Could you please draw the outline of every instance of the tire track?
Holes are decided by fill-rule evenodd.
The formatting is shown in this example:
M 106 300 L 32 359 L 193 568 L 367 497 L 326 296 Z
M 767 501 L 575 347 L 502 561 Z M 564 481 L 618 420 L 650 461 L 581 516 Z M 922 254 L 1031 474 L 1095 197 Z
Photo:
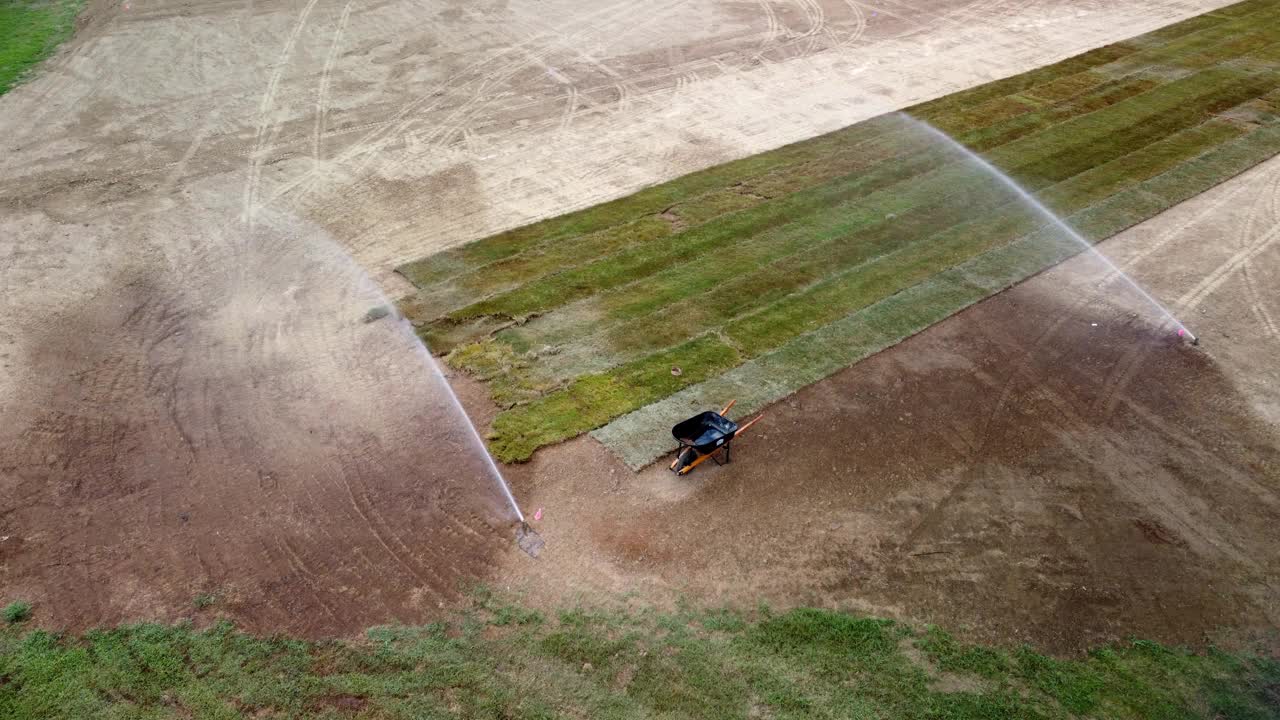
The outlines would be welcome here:
M 497 78 L 504 80 L 529 67 L 530 57 L 541 58 L 551 54 L 552 48 L 544 48 L 541 53 L 530 53 L 529 47 L 554 37 L 552 33 L 544 33 L 513 44 L 491 56 L 472 63 L 456 73 L 448 80 L 404 105 L 379 127 L 353 143 L 349 148 L 334 159 L 337 164 L 346 164 L 363 155 L 365 159 L 352 171 L 355 176 L 361 175 L 372 160 L 393 138 L 402 136 L 410 126 L 420 120 L 410 114 L 419 111 L 429 113 L 448 100 L 450 90 L 468 91 L 472 86 L 478 86 L 464 107 L 455 108 L 433 132 L 433 137 L 453 132 L 453 119 L 467 111 L 490 84 Z M 634 6 L 622 0 L 586 13 L 579 22 L 586 23 L 621 8 L 629 10 Z M 314 182 L 315 173 L 309 173 L 282 186 L 272 198 L 276 199 L 303 185 Z M 482 72 L 484 67 L 498 64 L 497 70 Z
M 312 592 L 310 594 L 330 618 L 336 622 L 342 621 L 338 615 L 325 600 L 325 580 L 309 568 L 301 556 L 284 535 L 277 536 L 276 544 L 282 551 L 287 566 L 294 570 L 295 576 L 304 582 Z
M 263 159 L 280 127 L 280 122 L 271 123 L 270 116 L 280 83 L 287 69 L 295 46 L 318 0 L 308 0 L 298 17 L 279 54 L 275 68 L 271 75 L 259 106 L 259 110 L 244 192 L 242 221 L 252 230 L 257 206 Z
M 462 84 L 462 87 L 477 86 L 468 99 L 457 106 L 430 131 L 422 136 L 422 150 L 415 153 L 402 153 L 398 158 L 382 159 L 382 153 L 389 141 L 385 132 L 381 139 L 362 146 L 353 147 L 349 157 L 342 157 L 343 162 L 360 155 L 365 157 L 351 171 L 358 178 L 353 184 L 353 188 L 366 185 L 369 177 L 375 170 L 370 167 L 377 163 L 376 169 L 393 174 L 422 155 L 440 148 L 461 127 L 470 123 L 475 114 L 495 101 L 495 97 L 486 93 L 490 87 L 504 83 L 533 64 L 542 63 L 558 50 L 551 45 L 538 52 L 532 52 L 520 47 L 522 54 L 495 69 Z M 612 12 L 608 19 L 614 23 L 620 23 L 642 12 L 645 19 L 630 23 L 629 28 L 635 31 L 689 0 L 671 0 L 659 8 L 650 8 L 647 12 L 625 3 L 611 6 L 590 17 Z M 584 20 L 581 28 L 562 39 L 561 43 L 578 43 L 584 35 L 597 29 L 595 25 L 589 24 Z M 407 117 L 400 120 L 402 130 L 422 120 L 417 117 Z M 301 184 L 300 180 L 282 188 L 277 197 Z M 405 220 L 411 224 L 412 217 Z
M 868 27 L 868 21 L 865 13 L 860 4 L 855 0 L 844 0 L 845 4 L 849 9 L 854 22 L 853 27 L 846 38 L 837 41 L 837 48 L 841 51 L 849 51 L 864 35 Z
M 1253 257 L 1249 257 L 1245 261 L 1241 269 L 1245 290 L 1251 305 L 1251 311 L 1255 314 L 1267 335 L 1272 338 L 1280 338 L 1280 329 L 1266 306 L 1266 300 L 1260 291 L 1254 278 Z M 1262 204 L 1266 205 L 1269 221 L 1274 225 L 1280 218 L 1280 173 L 1276 173 L 1275 177 L 1268 181 L 1266 190 L 1252 208 L 1246 225 L 1241 234 L 1246 237 L 1253 234 L 1253 229 L 1262 210 Z
M 762 54 L 773 47 L 782 32 L 782 28 L 772 4 L 771 0 L 756 0 L 765 17 L 766 25 L 761 43 L 753 56 L 757 60 L 762 59 Z
M 312 142 L 313 171 L 319 172 L 319 166 L 323 159 L 323 142 L 327 121 L 329 94 L 332 70 L 338 56 L 342 38 L 350 18 L 354 0 L 345 0 L 325 62 L 322 68 L 316 103 L 316 114 Z
M 1268 249 L 1280 238 L 1280 225 L 1277 225 L 1215 268 L 1212 272 L 1176 301 L 1175 305 L 1180 311 L 1187 312 L 1195 309 L 1210 295 L 1225 283 L 1249 261 Z
M 339 470 L 336 474 L 347 493 L 352 507 L 362 520 L 369 532 L 387 554 L 392 561 L 403 569 L 420 583 L 426 584 L 426 580 L 415 567 L 411 566 L 402 556 L 393 549 L 384 537 L 379 528 L 362 507 L 353 489 L 343 473 Z
M 1098 433 L 1096 437 L 1086 437 L 1084 433 L 1095 427 L 1103 428 L 1110 420 L 1110 416 L 1104 416 L 1092 421 L 1084 414 L 1075 410 L 1072 403 L 1052 388 L 1048 377 L 1036 369 L 1030 361 L 1030 355 L 1025 354 L 1013 363 L 1014 369 L 1028 381 L 1040 397 L 1051 404 L 1062 418 L 1056 436 L 1062 447 L 1076 455 L 1085 463 L 1099 467 L 1094 443 L 1102 443 L 1112 459 L 1112 470 L 1106 473 L 1108 479 L 1126 492 L 1134 502 L 1146 508 L 1157 508 L 1161 517 L 1178 526 L 1186 536 L 1199 538 L 1205 545 L 1245 566 L 1256 569 L 1258 566 L 1241 547 L 1222 534 L 1203 532 L 1189 509 L 1181 504 L 1175 504 L 1161 493 L 1150 491 L 1128 478 L 1142 475 L 1125 468 L 1132 462 L 1129 455 L 1123 448 L 1116 446 L 1107 433 Z

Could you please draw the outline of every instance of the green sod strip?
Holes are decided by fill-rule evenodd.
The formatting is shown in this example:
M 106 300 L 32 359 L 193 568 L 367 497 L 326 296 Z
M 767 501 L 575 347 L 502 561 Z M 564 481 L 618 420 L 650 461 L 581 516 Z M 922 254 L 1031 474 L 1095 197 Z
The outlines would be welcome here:
M 424 288 L 407 309 L 411 319 L 429 321 L 497 291 L 509 290 L 525 282 L 549 275 L 561 269 L 583 264 L 635 244 L 667 236 L 671 233 L 674 221 L 653 215 L 578 238 L 532 249 L 435 283 L 420 284 Z M 751 179 L 728 190 L 701 196 L 668 209 L 669 214 L 675 216 L 688 227 L 737 210 L 745 210 L 767 201 L 765 196 L 785 195 L 853 175 L 889 158 L 894 158 L 899 166 L 891 176 L 900 175 L 904 156 L 919 152 L 922 139 L 919 133 L 882 132 L 868 139 L 843 148 L 834 148 L 820 159 L 796 164 Z M 731 203 L 723 201 L 722 195 L 739 199 Z M 688 222 L 695 217 L 699 223 Z
M 1223 70 L 1219 72 L 1206 72 L 1143 95 L 1140 103 L 1125 102 L 1106 111 L 1096 111 L 1084 118 L 1088 123 L 1065 123 L 1058 125 L 1055 134 L 1041 133 L 1028 139 L 1036 142 L 1036 148 L 1028 149 L 1026 142 L 1018 143 L 992 155 L 993 161 L 1000 166 L 1002 157 L 1024 157 L 1038 151 L 1049 155 L 1037 164 L 1012 169 L 1016 178 L 1033 187 L 1048 181 L 1068 177 L 1081 167 L 1090 167 L 1160 136 L 1197 123 L 1214 110 L 1232 106 L 1256 96 L 1274 86 L 1274 73 L 1262 73 L 1235 78 L 1236 71 Z M 498 299 L 480 303 L 475 309 L 461 311 L 454 315 L 481 314 L 519 315 L 548 310 L 547 306 L 520 302 L 519 291 Z M 541 297 L 573 297 L 561 291 L 572 285 L 570 292 L 584 292 L 581 278 L 571 272 L 545 280 L 545 285 L 555 289 L 549 293 L 546 287 L 541 288 Z M 1102 127 L 1127 142 L 1107 145 L 1096 141 L 1096 136 L 1088 131 Z M 1152 120 L 1152 115 L 1166 111 L 1176 105 L 1181 111 L 1176 118 Z M 627 268 L 623 259 L 610 257 L 600 262 Z M 535 286 L 522 292 L 526 299 L 540 290 Z M 1116 117 L 1129 124 L 1118 128 Z M 700 247 L 692 243 L 689 247 L 696 252 Z
M 997 99 L 1017 94 L 1099 66 L 1105 65 L 1134 52 L 1138 49 L 1126 42 L 1099 48 L 1051 65 L 956 93 L 910 108 L 911 114 L 940 127 L 955 131 L 956 127 L 948 127 L 949 118 L 960 119 L 973 109 Z
M 661 311 L 668 316 L 697 312 L 698 302 L 730 315 L 731 305 L 746 310 L 769 300 L 762 295 L 763 285 L 753 289 L 739 286 L 753 278 L 775 279 L 775 294 L 786 290 L 807 275 L 814 278 L 834 272 L 856 259 L 869 257 L 891 237 L 888 227 L 917 224 L 939 209 L 927 202 L 933 192 L 939 201 L 952 206 L 950 213 L 956 215 L 956 206 L 973 206 L 981 197 L 1000 198 L 1008 192 L 994 183 L 974 182 L 972 168 L 952 165 L 946 172 L 935 173 L 932 180 L 909 192 L 887 191 L 873 194 L 855 214 L 832 212 L 817 218 L 834 224 L 827 231 L 811 224 L 803 224 L 784 242 L 758 238 L 738 246 L 734 254 L 707 266 L 688 264 L 637 287 L 641 291 L 661 282 L 663 289 L 659 296 L 676 303 Z M 539 348 L 554 337 L 560 347 L 555 354 L 541 358 L 537 365 L 540 375 L 560 375 L 556 368 L 570 368 L 612 356 L 599 353 L 601 337 L 582 339 L 597 326 L 601 335 L 620 337 L 626 332 L 594 310 L 574 313 L 554 314 L 499 334 L 500 341 L 520 348 Z M 650 312 L 621 327 L 639 328 L 667 322 Z M 791 252 L 773 265 L 762 262 L 777 256 L 762 257 L 757 249 Z M 478 371 L 454 354 L 448 360 L 457 367 Z M 849 228 L 865 225 L 862 234 L 848 235 Z M 831 242 L 819 243 L 818 237 L 835 237 Z M 704 284 L 703 274 L 711 277 L 710 287 Z M 910 207 L 923 199 L 925 205 Z M 530 334 L 529 329 L 537 327 L 541 329 Z
M 927 204 L 883 224 L 863 229 L 856 237 L 860 243 L 823 247 L 798 258 L 792 258 L 736 280 L 707 294 L 699 295 L 673 305 L 659 314 L 619 326 L 608 331 L 613 347 L 633 349 L 652 345 L 652 339 L 666 340 L 666 344 L 691 336 L 697 328 L 714 327 L 747 309 L 771 302 L 778 291 L 820 276 L 823 269 L 829 274 L 867 258 L 874 248 L 892 240 L 902 242 L 882 231 L 897 229 L 901 238 L 926 237 L 940 230 L 939 223 L 957 223 L 958 217 L 971 217 L 988 207 L 971 194 L 955 196 L 957 207 L 967 208 L 971 213 L 948 217 L 946 213 L 928 212 Z M 1239 127 L 1214 122 L 1185 132 L 1096 169 L 1045 193 L 1044 202 L 1059 212 L 1073 213 L 1091 202 L 1163 171 L 1242 131 Z M 558 354 L 547 361 L 552 368 L 559 366 L 567 354 Z M 983 230 L 990 238 L 1002 235 L 995 227 Z M 682 328 L 686 334 L 672 337 L 672 333 Z M 982 188 L 982 182 L 971 182 L 975 189 Z M 867 235 L 881 230 L 881 237 Z M 596 349 L 597 356 L 608 357 Z
M 503 293 L 453 312 L 446 318 L 428 325 L 420 332 L 434 350 L 444 351 L 475 335 L 464 323 L 478 318 L 484 324 L 491 318 L 518 318 L 546 312 L 597 292 L 629 283 L 724 248 L 738 239 L 787 225 L 796 219 L 811 216 L 819 209 L 839 206 L 874 190 L 892 185 L 920 171 L 919 162 L 901 164 L 883 163 L 874 170 L 793 194 L 726 217 L 722 221 L 656 240 L 622 252 L 533 282 L 514 291 Z M 954 153 L 944 150 L 923 155 L 924 163 L 936 163 Z
M 763 258 L 742 253 L 743 245 L 739 244 L 739 251 L 731 258 L 717 262 L 705 269 L 694 265 L 687 265 L 662 274 L 646 283 L 632 294 L 641 298 L 631 306 L 646 311 L 670 301 L 672 292 L 686 295 L 698 292 L 737 276 L 762 262 Z M 1110 183 L 1099 183 L 1097 188 L 1113 190 L 1124 182 L 1127 176 L 1130 180 L 1148 177 L 1134 167 L 1135 159 L 1132 154 L 1122 158 L 1124 165 L 1117 168 Z M 543 347 L 558 334 L 561 340 L 571 340 L 579 335 L 563 327 L 555 327 L 550 337 L 527 337 L 530 333 L 521 328 L 516 329 L 515 333 L 526 337 L 528 346 Z M 1054 198 L 1047 198 L 1048 204 L 1061 210 L 1075 210 L 1079 206 L 1071 203 L 1060 206 Z M 1230 136 L 1234 131 L 1221 124 L 1220 139 Z M 587 315 L 591 324 L 600 320 L 598 312 Z M 661 290 L 654 287 L 655 283 L 665 286 Z M 1146 163 L 1145 159 L 1137 158 L 1135 162 Z M 1096 190 L 1091 193 L 1098 198 L 1100 193 Z M 1174 143 L 1174 152 L 1178 151 L 1178 143 Z M 602 294 L 601 299 L 610 297 Z
M 881 131 L 881 125 L 874 119 L 826 135 L 718 166 L 683 177 L 679 183 L 665 183 L 629 196 L 578 212 L 546 220 L 443 252 L 428 258 L 401 266 L 398 271 L 419 287 L 449 278 L 456 274 L 567 238 L 574 238 L 656 214 L 671 206 L 729 186 L 762 176 L 775 169 L 819 159 L 833 150 L 873 138 Z
M 424 290 L 416 295 L 406 313 L 412 320 L 431 321 L 475 301 L 475 297 L 486 297 L 498 292 L 510 290 L 529 280 L 536 279 L 589 259 L 621 250 L 638 243 L 644 243 L 671 235 L 672 224 L 652 215 L 624 225 L 611 227 L 592 234 L 582 242 L 554 244 L 487 264 L 476 270 L 459 274 L 448 280 L 425 286 Z
M 1280 73 L 1272 72 L 1246 74 L 1231 68 L 1215 68 L 1160 87 L 1097 112 L 1067 120 L 1037 133 L 999 147 L 987 153 L 987 160 L 1004 171 L 1029 190 L 1035 190 L 1111 160 L 1180 130 L 1203 123 L 1213 114 L 1258 97 L 1276 87 Z
M 1123 43 L 1094 51 L 1064 63 L 925 104 L 908 111 L 950 134 L 968 133 L 959 138 L 971 148 L 984 150 L 1075 114 L 1107 105 L 1154 84 L 1153 78 L 1127 77 L 1160 62 L 1175 62 L 1185 53 L 1186 67 L 1198 67 L 1257 51 L 1274 42 L 1276 35 L 1270 23 L 1280 22 L 1280 10 L 1271 5 L 1248 19 L 1227 23 L 1215 18 L 1203 28 L 1187 34 L 1173 43 L 1133 54 L 1131 45 Z M 1036 100 L 1062 101 L 1084 94 L 1071 105 L 1042 111 L 1043 118 L 1018 116 L 1006 118 L 998 109 L 1011 107 L 1017 97 L 1011 94 L 984 101 L 995 89 L 998 85 L 1000 92 L 1020 92 L 1027 97 L 1017 105 L 1034 111 Z M 1066 69 L 1088 68 L 1074 75 L 1062 75 Z M 1050 82 L 1039 85 L 1033 83 L 1052 77 Z M 963 107 L 976 102 L 980 103 L 966 111 Z
M 879 272 L 879 268 L 893 265 L 893 260 L 935 250 L 941 245 L 932 237 L 938 230 L 956 225 L 982 211 L 1009 204 L 1014 196 L 1003 186 L 984 178 L 967 183 L 975 192 L 947 196 L 952 201 L 942 206 L 915 208 L 890 221 L 878 223 L 874 230 L 857 233 L 825 251 L 789 259 L 779 266 L 766 268 L 708 294 L 693 297 L 662 312 L 619 327 L 608 333 L 609 347 L 621 351 L 650 350 L 664 347 L 709 327 L 717 327 L 759 307 L 766 309 L 741 322 L 769 315 L 769 311 L 780 303 L 792 302 L 804 305 L 817 301 L 825 306 L 820 312 L 844 314 L 830 294 L 820 299 L 823 290 L 859 283 Z M 726 329 L 729 336 L 738 341 L 733 324 Z M 902 236 L 923 239 L 903 245 Z M 797 293 L 792 292 L 807 287 L 811 289 Z
M 491 436 L 491 450 L 497 458 L 505 460 L 526 459 L 539 447 L 571 437 L 603 424 L 610 419 L 740 364 L 741 360 L 735 351 L 716 338 L 704 337 L 670 350 L 615 369 L 607 373 L 586 376 L 577 380 L 567 388 L 504 412 L 495 419 Z M 690 371 L 679 376 L 673 375 L 671 367 L 689 367 Z
M 765 260 L 748 256 L 726 260 L 717 260 L 712 267 L 696 273 L 694 278 L 678 278 L 678 283 L 673 286 L 672 282 L 676 275 L 686 275 L 691 273 L 676 269 L 658 276 L 653 283 L 637 283 L 632 280 L 632 287 L 636 284 L 647 287 L 657 284 L 666 284 L 667 288 L 683 295 L 700 291 L 741 273 L 741 268 L 749 268 Z M 446 341 L 437 334 L 431 334 L 429 330 L 425 337 L 439 350 L 446 350 L 458 341 L 456 336 L 450 341 Z M 645 311 L 652 310 L 655 305 L 641 306 Z M 886 134 L 889 136 L 911 134 L 899 132 Z M 540 342 L 532 340 L 531 345 L 538 346 Z M 475 333 L 461 338 L 474 337 Z M 659 299 L 658 305 L 663 304 Z
M 656 350 L 685 340 L 756 307 L 771 303 L 792 287 L 843 271 L 901 240 L 885 231 L 897 230 L 902 237 L 927 239 L 918 242 L 947 243 L 946 236 L 930 237 L 942 228 L 937 223 L 961 225 L 960 218 L 970 219 L 987 207 L 971 193 L 946 196 L 951 206 L 971 211 L 960 215 L 938 214 L 936 206 L 920 205 L 896 218 L 864 227 L 860 233 L 787 258 L 670 305 L 663 310 L 620 325 L 608 325 L 597 315 L 587 314 L 577 328 L 583 332 L 595 325 L 604 325 L 603 340 L 572 333 L 574 340 L 564 349 L 523 368 L 506 368 L 519 391 L 516 395 L 494 386 L 494 399 L 503 405 L 529 398 L 528 387 L 551 388 L 582 372 L 599 372 L 612 365 L 634 359 L 640 350 Z M 1215 121 L 1135 152 L 1048 190 L 1041 200 L 1059 212 L 1073 213 L 1094 201 L 1165 170 L 1242 131 L 1239 127 Z M 985 242 L 1011 238 L 1027 227 L 998 216 L 994 222 L 980 223 L 965 232 Z M 489 378 L 497 373 L 482 369 L 467 358 L 450 358 L 451 364 Z M 941 175 L 940 186 L 959 183 L 982 191 L 983 182 L 963 182 L 963 175 Z M 827 312 L 839 312 L 850 307 L 828 301 L 817 303 Z M 815 300 L 810 296 L 800 296 L 786 302 L 801 307 Z M 553 329 L 562 339 L 571 335 L 563 324 Z M 782 321 L 782 327 L 804 327 L 790 319 Z M 552 338 L 532 338 L 538 348 Z M 512 341 L 502 335 L 490 344 Z M 752 319 L 758 323 L 769 315 Z M 963 170 L 972 175 L 972 166 Z
M 1274 36 L 1269 30 L 1270 26 L 1280 21 L 1280 8 L 1269 2 L 1266 6 L 1257 8 L 1247 15 L 1189 34 L 1124 57 L 1097 69 L 1100 74 L 1117 76 L 1139 71 L 1152 66 L 1163 66 L 1191 69 L 1199 69 L 1231 59 L 1274 42 Z
M 1105 198 L 1132 184 L 1148 179 L 1244 133 L 1243 127 L 1218 120 L 1211 120 L 1204 124 L 1179 132 L 1129 154 L 1088 170 L 1042 191 L 1039 195 L 1040 201 L 1056 212 L 1073 212 Z
M 1012 199 L 1009 190 L 992 179 L 973 177 L 973 167 L 954 163 L 898 192 L 894 188 L 871 195 L 863 202 L 822 213 L 808 221 L 785 227 L 786 237 L 761 237 L 761 248 L 783 252 L 794 251 L 771 263 L 781 252 L 764 257 L 754 252 L 743 259 L 735 255 L 700 271 L 711 280 L 697 277 L 699 267 L 685 266 L 692 275 L 685 284 L 670 286 L 671 294 L 658 296 L 665 301 L 661 309 L 603 329 L 604 344 L 617 350 L 636 350 L 654 332 L 672 332 L 677 324 L 693 327 L 701 317 L 703 327 L 714 327 L 777 296 L 892 249 L 902 231 L 924 236 L 932 225 L 956 223 L 979 208 L 988 208 Z M 560 363 L 565 353 L 551 358 L 552 366 Z M 713 323 L 711 312 L 721 319 Z
M 966 644 L 941 629 L 810 607 L 776 613 L 763 606 L 754 612 L 682 605 L 674 611 L 579 607 L 562 609 L 552 617 L 482 589 L 472 593 L 470 606 L 434 625 L 371 628 L 358 642 L 244 635 L 224 621 L 202 631 L 189 626 L 132 625 L 68 636 L 12 627 L 0 630 L 0 714 L 11 720 L 106 718 L 298 718 L 408 720 L 461 717 L 543 720 L 554 718 L 708 720 L 843 718 L 916 718 L 927 720 L 1189 719 L 1207 717 L 1251 720 L 1275 717 L 1280 665 L 1272 658 L 1210 650 L 1199 654 L 1138 639 L 1100 647 L 1072 659 L 1052 658 L 1029 648 Z
M 1028 89 L 1021 94 L 1024 98 L 1042 103 L 1056 103 L 1068 101 L 1103 85 L 1111 80 L 1106 76 L 1094 70 L 1090 69 L 1082 72 L 1057 79 L 1049 83 Z
M 1118 81 L 1107 81 L 1077 97 L 1049 106 L 989 124 L 976 123 L 962 126 L 965 131 L 957 137 L 958 141 L 977 152 L 988 152 L 996 148 L 1045 129 L 1070 118 L 1091 113 L 1145 92 L 1157 86 L 1157 81 L 1144 78 L 1128 78 Z
M 591 434 L 636 470 L 671 450 L 668 430 L 672 417 L 687 417 L 691 408 L 713 406 L 727 397 L 738 398 L 738 411 L 746 415 L 864 358 L 889 347 L 972 304 L 1084 250 L 1077 242 L 1055 230 L 1041 230 L 960 264 L 906 290 L 802 336 L 779 348 L 721 375 L 617 419 Z M 1069 224 L 1087 237 L 1109 237 L 1252 167 L 1259 159 L 1280 153 L 1280 126 L 1271 126 L 1227 142 L 1198 157 L 1066 219 Z
M 1103 108 L 1144 92 L 1160 84 L 1158 80 L 1137 76 L 1115 79 L 1102 78 L 1096 85 L 1084 89 L 1078 94 L 1054 102 L 1042 101 L 1028 95 L 999 99 L 1002 106 L 999 110 L 984 108 L 959 116 L 947 116 L 944 125 L 974 150 L 986 150 L 1011 141 L 1069 118 Z

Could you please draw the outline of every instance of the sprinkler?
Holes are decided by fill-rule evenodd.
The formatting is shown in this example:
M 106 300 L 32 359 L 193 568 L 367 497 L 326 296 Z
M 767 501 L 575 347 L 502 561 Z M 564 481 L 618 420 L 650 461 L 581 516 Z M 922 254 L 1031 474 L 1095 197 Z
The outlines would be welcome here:
M 1199 346 L 1199 338 L 1195 335 L 1185 328 L 1179 328 L 1177 333 L 1180 338 L 1190 338 L 1190 341 L 1193 346 Z
M 527 554 L 536 559 L 545 546 L 545 542 L 537 532 L 526 522 L 521 520 L 518 525 L 516 531 L 516 539 L 518 547 Z

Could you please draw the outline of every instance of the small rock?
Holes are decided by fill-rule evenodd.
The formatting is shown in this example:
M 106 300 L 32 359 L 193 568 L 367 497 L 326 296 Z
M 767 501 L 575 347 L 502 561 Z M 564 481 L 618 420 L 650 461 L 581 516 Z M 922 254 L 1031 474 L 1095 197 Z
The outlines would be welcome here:
M 391 312 L 391 308 L 386 305 L 379 305 L 367 311 L 363 318 L 363 322 L 370 323 L 388 316 Z
M 583 664 L 582 669 L 585 672 L 591 671 L 593 669 L 593 665 L 591 663 L 587 662 Z

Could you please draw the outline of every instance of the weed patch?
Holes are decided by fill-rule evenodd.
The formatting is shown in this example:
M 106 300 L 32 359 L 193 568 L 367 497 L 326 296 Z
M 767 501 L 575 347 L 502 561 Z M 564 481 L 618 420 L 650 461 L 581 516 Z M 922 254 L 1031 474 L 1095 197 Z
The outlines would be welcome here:
M 0 611 L 6 623 L 11 624 L 15 624 L 24 622 L 30 618 L 32 610 L 31 604 L 25 601 L 20 600 L 11 602 Z

